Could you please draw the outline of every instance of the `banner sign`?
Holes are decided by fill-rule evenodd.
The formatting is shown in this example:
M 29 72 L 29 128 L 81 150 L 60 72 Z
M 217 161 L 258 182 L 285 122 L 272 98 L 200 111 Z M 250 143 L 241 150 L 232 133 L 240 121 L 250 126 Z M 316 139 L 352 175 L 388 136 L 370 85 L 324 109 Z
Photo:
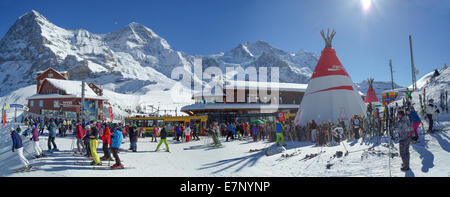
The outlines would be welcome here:
M 109 110 L 110 122 L 113 122 L 113 117 L 112 108 L 113 107 L 109 106 Z
M 9 107 L 12 108 L 22 108 L 25 106 L 18 104 L 10 104 Z

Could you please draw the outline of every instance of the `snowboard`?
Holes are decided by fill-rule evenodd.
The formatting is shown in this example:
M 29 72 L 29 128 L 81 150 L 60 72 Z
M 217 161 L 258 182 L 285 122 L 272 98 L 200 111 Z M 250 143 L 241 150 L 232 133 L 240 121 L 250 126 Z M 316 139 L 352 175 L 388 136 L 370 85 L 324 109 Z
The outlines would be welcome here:
M 282 146 L 276 147 L 278 146 L 274 146 L 269 148 L 268 148 L 265 153 L 266 156 L 270 156 L 281 153 L 287 150 Z

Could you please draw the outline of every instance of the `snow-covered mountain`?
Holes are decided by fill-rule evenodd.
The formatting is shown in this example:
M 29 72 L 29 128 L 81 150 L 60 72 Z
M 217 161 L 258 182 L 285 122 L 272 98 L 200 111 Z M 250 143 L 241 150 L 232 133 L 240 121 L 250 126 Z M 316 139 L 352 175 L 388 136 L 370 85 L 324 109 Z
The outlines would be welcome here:
M 160 83 L 165 84 L 170 89 L 175 81 L 170 79 L 172 70 L 177 67 L 185 68 L 187 74 L 191 74 L 194 58 L 203 58 L 203 68 L 211 66 L 219 66 L 225 73 L 225 67 L 243 66 L 244 70 L 248 66 L 280 66 L 281 82 L 293 82 L 306 83 L 318 59 L 314 54 L 302 50 L 296 53 L 291 53 L 272 47 L 268 43 L 261 41 L 243 44 L 227 52 L 207 56 L 191 55 L 172 49 L 167 41 L 145 26 L 134 22 L 116 31 L 106 34 L 94 34 L 82 29 L 74 30 L 67 30 L 57 26 L 52 23 L 39 13 L 33 10 L 19 18 L 0 41 L 0 97 L 19 88 L 34 84 L 34 79 L 37 71 L 47 69 L 52 61 L 52 67 L 57 70 L 68 71 L 71 79 L 92 81 L 113 91 L 124 93 L 145 94 L 146 86 Z M 202 83 L 198 79 L 194 79 L 196 83 Z
M 189 93 L 186 98 L 180 96 L 170 99 L 175 86 L 177 81 L 170 79 L 173 68 L 181 67 L 185 74 L 193 76 L 193 65 L 195 58 L 203 59 L 202 64 L 203 69 L 212 66 L 218 66 L 225 75 L 226 67 L 236 67 L 240 66 L 245 69 L 249 66 L 262 67 L 280 66 L 280 82 L 286 82 L 307 83 L 314 67 L 318 60 L 317 55 L 301 50 L 296 53 L 290 53 L 276 48 L 263 41 L 252 43 L 240 44 L 235 48 L 229 51 L 216 54 L 203 56 L 186 54 L 172 49 L 166 40 L 158 35 L 152 30 L 140 24 L 133 22 L 118 30 L 107 34 L 95 34 L 83 29 L 67 30 L 52 23 L 41 14 L 33 10 L 19 17 L 9 30 L 0 41 L 0 99 L 4 102 L 11 100 L 11 94 L 16 91 L 22 92 L 23 97 L 15 100 L 22 101 L 35 92 L 23 92 L 23 90 L 31 91 L 30 86 L 35 85 L 35 78 L 37 72 L 51 67 L 60 71 L 68 71 L 71 80 L 83 80 L 94 83 L 107 90 L 105 94 L 111 93 L 112 102 L 118 105 L 124 102 L 117 98 L 115 94 L 130 94 L 141 97 L 137 103 L 128 103 L 132 109 L 137 105 L 163 103 L 175 102 L 181 105 L 191 102 Z M 193 80 L 195 84 L 204 83 L 198 77 L 194 75 Z M 159 97 L 163 100 L 158 100 L 155 96 Z

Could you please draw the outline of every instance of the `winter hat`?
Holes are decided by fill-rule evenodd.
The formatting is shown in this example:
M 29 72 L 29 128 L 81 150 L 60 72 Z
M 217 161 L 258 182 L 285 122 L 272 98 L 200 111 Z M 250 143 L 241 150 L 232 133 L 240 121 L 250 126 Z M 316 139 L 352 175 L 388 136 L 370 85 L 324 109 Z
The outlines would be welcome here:
M 15 128 L 11 127 L 10 130 L 11 132 L 15 131 Z

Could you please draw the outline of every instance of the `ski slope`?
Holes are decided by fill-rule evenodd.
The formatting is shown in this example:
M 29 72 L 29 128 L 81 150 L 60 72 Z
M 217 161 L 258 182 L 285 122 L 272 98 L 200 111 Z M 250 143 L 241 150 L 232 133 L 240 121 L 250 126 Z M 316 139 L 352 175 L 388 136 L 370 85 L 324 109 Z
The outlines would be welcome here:
M 168 141 L 171 152 L 165 152 L 165 146 L 161 145 L 160 152 L 153 152 L 158 143 L 150 142 L 152 138 L 139 138 L 138 143 L 138 152 L 134 153 L 127 150 L 129 146 L 128 142 L 122 144 L 119 155 L 125 167 L 131 167 L 130 169 L 118 170 L 101 170 L 88 166 L 77 165 L 76 162 L 91 162 L 83 157 L 74 157 L 70 151 L 73 139 L 72 134 L 64 138 L 57 137 L 56 142 L 61 152 L 54 153 L 45 158 L 30 160 L 33 166 L 40 166 L 41 169 L 35 171 L 22 173 L 11 173 L 11 169 L 20 168 L 21 164 L 16 154 L 11 151 L 11 141 L 8 128 L 16 125 L 10 125 L 6 127 L 0 126 L 0 176 L 5 177 L 274 177 L 368 177 L 450 177 L 450 139 L 448 126 L 444 132 L 425 136 L 425 146 L 419 145 L 412 145 L 410 149 L 411 155 L 411 171 L 405 172 L 400 171 L 401 160 L 399 156 L 395 156 L 389 160 L 388 154 L 387 139 L 375 139 L 364 142 L 348 140 L 337 146 L 327 147 L 317 147 L 309 142 L 294 142 L 287 140 L 287 152 L 267 157 L 260 151 L 249 153 L 250 149 L 262 149 L 273 144 L 268 142 L 236 141 L 227 142 L 222 138 L 222 147 L 216 148 L 207 145 L 213 141 L 206 137 L 201 137 L 201 140 L 187 143 L 176 143 L 170 137 Z M 34 155 L 32 145 L 28 139 L 24 139 L 25 155 L 30 158 Z M 346 152 L 347 148 L 349 155 L 339 158 L 332 158 L 336 151 Z M 41 136 L 40 143 L 42 149 L 46 150 L 47 136 Z M 302 160 L 308 154 L 324 152 L 312 159 Z M 101 143 L 99 143 L 98 152 L 100 157 L 104 155 L 101 149 Z M 392 153 L 398 153 L 398 144 L 395 144 Z M 293 157 L 282 157 L 281 154 L 293 154 Z M 326 168 L 327 164 L 333 164 L 330 169 Z M 373 151 L 366 151 L 373 146 Z

